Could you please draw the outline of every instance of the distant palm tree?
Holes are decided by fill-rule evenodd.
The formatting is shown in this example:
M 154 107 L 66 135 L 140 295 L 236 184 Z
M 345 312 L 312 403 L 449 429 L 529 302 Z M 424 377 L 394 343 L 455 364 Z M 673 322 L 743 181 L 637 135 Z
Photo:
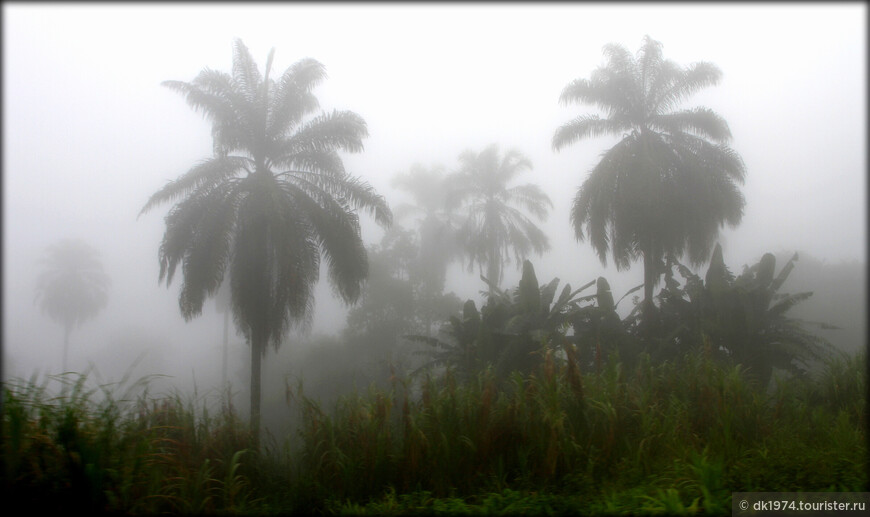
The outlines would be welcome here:
M 303 59 L 290 66 L 276 82 L 270 78 L 274 48 L 270 53 L 262 76 L 244 43 L 235 40 L 232 75 L 204 68 L 192 82 L 167 81 L 162 84 L 184 95 L 190 107 L 203 112 L 211 122 L 215 156 L 201 162 L 151 196 L 139 215 L 162 203 L 179 200 L 166 217 L 166 229 L 159 252 L 160 278 L 169 284 L 180 262 L 184 276 L 179 302 L 182 315 L 188 320 L 201 313 L 205 297 L 217 294 L 226 272 L 230 272 L 231 302 L 235 323 L 251 344 L 251 429 L 255 440 L 259 440 L 261 360 L 270 341 L 276 350 L 291 325 L 309 325 L 313 309 L 313 288 L 319 276 L 321 256 L 326 258 L 329 279 L 336 292 L 349 304 L 356 300 L 368 269 L 367 255 L 361 237 L 357 209 L 367 209 L 381 225 L 388 226 L 393 218 L 386 202 L 371 186 L 348 174 L 337 151 L 360 152 L 367 129 L 363 119 L 351 111 L 334 111 L 303 120 L 320 106 L 311 89 L 326 77 L 324 66 L 313 59 Z
M 726 145 L 731 136 L 727 122 L 708 108 L 698 108 L 675 111 L 680 102 L 700 89 L 718 83 L 722 72 L 707 61 L 695 63 L 684 68 L 662 57 L 662 45 L 647 36 L 635 59 L 623 46 L 612 44 L 603 47 L 608 62 L 594 71 L 589 79 L 576 79 L 565 87 L 559 100 L 564 104 L 573 103 L 595 104 L 604 112 L 605 118 L 595 115 L 582 115 L 560 127 L 552 138 L 553 149 L 558 150 L 581 139 L 605 135 L 623 137 L 618 143 L 606 152 L 579 189 L 574 200 L 571 219 L 577 238 L 582 241 L 588 236 L 604 264 L 609 250 L 618 269 L 627 269 L 634 260 L 644 259 L 645 309 L 652 309 L 653 289 L 664 269 L 664 259 L 687 254 L 691 264 L 699 265 L 707 260 L 720 228 L 726 222 L 733 227 L 741 222 L 745 201 L 737 185 L 744 182 L 745 166 L 739 155 Z
M 493 286 L 498 286 L 502 278 L 503 266 L 510 261 L 511 250 L 518 265 L 533 251 L 539 255 L 549 249 L 548 236 L 523 212 L 528 212 L 540 220 L 545 220 L 552 205 L 550 199 L 536 184 L 508 185 L 519 174 L 532 168 L 530 161 L 517 150 L 511 150 L 501 156 L 495 143 L 479 153 L 468 150 L 459 155 L 460 166 L 459 171 L 451 177 L 453 188 L 451 196 L 464 206 L 464 218 L 458 230 L 458 237 L 460 245 L 469 259 L 469 270 L 477 264 L 481 273 L 486 269 L 486 277 Z
M 107 291 L 111 281 L 104 272 L 97 251 L 84 242 L 77 240 L 64 240 L 49 247 L 41 261 L 45 268 L 38 278 L 36 289 L 36 301 L 44 313 L 64 327 L 64 338 L 62 368 L 66 373 L 69 342 L 70 335 L 73 328 L 94 317 L 106 306 L 108 299 Z
M 456 201 L 450 196 L 443 168 L 439 166 L 426 168 L 418 164 L 413 166 L 408 173 L 396 175 L 393 179 L 392 185 L 410 194 L 413 199 L 413 204 L 401 204 L 396 211 L 397 217 L 416 213 L 418 217 L 419 253 L 414 272 L 428 293 L 441 294 L 445 284 L 447 267 L 459 252 L 456 237 L 457 224 L 455 215 Z

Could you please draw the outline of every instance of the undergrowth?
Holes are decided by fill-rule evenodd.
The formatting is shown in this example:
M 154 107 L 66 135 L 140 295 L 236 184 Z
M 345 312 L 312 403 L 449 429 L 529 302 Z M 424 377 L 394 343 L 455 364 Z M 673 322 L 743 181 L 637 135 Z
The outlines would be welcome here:
M 733 491 L 863 491 L 867 489 L 866 404 L 865 355 L 832 359 L 820 376 L 781 379 L 766 393 L 747 382 L 741 366 L 721 366 L 698 351 L 672 363 L 653 365 L 643 356 L 631 370 L 613 358 L 596 373 L 581 375 L 575 365 L 550 353 L 537 372 L 497 380 L 492 371 L 484 371 L 471 382 L 461 383 L 451 374 L 423 377 L 418 385 L 397 378 L 390 389 L 351 393 L 326 409 L 305 394 L 302 384 L 288 392 L 288 403 L 300 413 L 302 424 L 293 435 L 265 441 L 261 450 L 251 450 L 248 426 L 227 399 L 211 405 L 202 397 L 175 394 L 156 397 L 148 393 L 146 380 L 125 388 L 119 384 L 89 387 L 86 375 L 9 380 L 3 383 L 2 472 L 3 497 L 29 512 L 237 514 L 574 514 L 655 513 L 729 515 Z

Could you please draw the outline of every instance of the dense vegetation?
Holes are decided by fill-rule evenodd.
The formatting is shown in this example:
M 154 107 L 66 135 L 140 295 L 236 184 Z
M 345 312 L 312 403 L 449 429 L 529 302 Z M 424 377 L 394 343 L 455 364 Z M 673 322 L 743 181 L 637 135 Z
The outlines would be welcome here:
M 520 285 L 505 292 L 491 285 L 487 302 L 479 311 L 472 299 L 443 328 L 438 338 L 409 334 L 409 343 L 422 342 L 427 361 L 410 376 L 393 371 L 363 391 L 350 388 L 327 404 L 305 391 L 304 380 L 284 388 L 283 405 L 295 414 L 292 431 L 273 436 L 259 449 L 229 397 L 150 396 L 146 384 L 88 387 L 86 375 L 11 381 L 4 384 L 3 428 L 3 488 L 8 498 L 31 509 L 53 511 L 76 509 L 127 513 L 380 514 L 457 513 L 499 514 L 729 513 L 731 491 L 862 491 L 866 486 L 866 355 L 835 354 L 784 313 L 806 295 L 776 295 L 795 263 L 791 259 L 776 276 L 772 254 L 733 278 L 716 251 L 704 281 L 677 265 L 687 278 L 683 287 L 670 276 L 658 299 L 663 329 L 679 320 L 678 331 L 647 342 L 635 320 L 641 306 L 621 320 L 607 283 L 602 277 L 575 290 L 555 279 L 539 286 L 532 264 L 526 261 Z M 773 353 L 753 357 L 741 354 L 743 342 Z M 70 386 L 55 394 L 56 383 Z M 778 358 L 769 369 L 765 357 Z
M 338 151 L 360 152 L 367 125 L 354 112 L 338 111 L 304 119 L 319 107 L 311 89 L 326 76 L 321 63 L 303 59 L 272 81 L 270 54 L 262 76 L 244 44 L 235 42 L 232 75 L 205 69 L 191 82 L 166 82 L 212 121 L 216 153 L 153 195 L 142 210 L 173 201 L 160 250 L 160 279 L 169 282 L 180 264 L 183 276 L 179 306 L 185 319 L 199 315 L 208 296 L 218 299 L 227 329 L 230 315 L 250 346 L 250 406 L 239 410 L 225 382 L 217 396 L 149 393 L 147 378 L 138 383 L 92 386 L 88 373 L 3 382 L 2 495 L 29 511 L 65 512 L 278 514 L 551 513 L 731 513 L 731 491 L 860 491 L 866 489 L 866 355 L 839 352 L 791 311 L 814 294 L 782 292 L 799 256 L 780 262 L 769 252 L 735 276 L 725 264 L 716 237 L 722 224 L 737 224 L 742 217 L 744 164 L 726 144 L 731 134 L 725 121 L 708 109 L 674 110 L 682 99 L 720 79 L 718 68 L 703 62 L 684 68 L 662 58 L 660 44 L 647 37 L 636 58 L 619 46 L 606 46 L 607 65 L 565 87 L 562 101 L 596 103 L 608 116 L 581 115 L 555 132 L 555 149 L 600 134 L 623 134 L 577 192 L 571 217 L 577 239 L 589 239 L 603 261 L 609 253 L 620 269 L 642 260 L 645 281 L 616 300 L 604 276 L 574 287 L 555 278 L 540 284 L 529 255 L 546 253 L 550 240 L 533 220 L 545 220 L 553 203 L 536 184 L 512 184 L 532 163 L 515 148 L 501 153 L 497 145 L 460 153 L 456 172 L 416 167 L 393 183 L 418 201 L 396 215 L 369 185 L 345 171 Z M 352 307 L 344 331 L 311 353 L 334 354 L 303 362 L 297 374 L 278 359 L 261 364 L 270 342 L 277 352 L 289 329 L 309 322 L 322 258 L 334 289 Z M 483 303 L 445 292 L 446 268 L 455 260 L 481 272 Z M 359 209 L 367 210 L 387 229 L 380 243 L 366 248 L 360 236 Z M 523 270 L 518 286 L 502 289 L 504 267 L 513 262 Z M 680 262 L 685 257 L 696 268 L 710 261 L 703 277 Z M 405 229 L 398 220 L 414 211 L 420 217 Z M 69 330 L 71 312 L 56 316 Z M 632 309 L 623 317 L 617 307 L 630 301 Z
M 866 458 L 865 355 L 832 359 L 817 377 L 779 379 L 767 393 L 756 389 L 740 366 L 727 366 L 713 360 L 709 349 L 700 349 L 672 362 L 655 365 L 643 354 L 632 369 L 611 358 L 596 372 L 581 374 L 577 364 L 548 351 L 539 367 L 527 375 L 513 373 L 501 387 L 490 369 L 462 384 L 454 374 L 424 377 L 416 390 L 408 378 L 395 378 L 390 388 L 349 394 L 327 409 L 305 395 L 302 384 L 287 390 L 286 402 L 303 417 L 298 433 L 267 441 L 261 453 L 250 449 L 249 428 L 225 399 L 219 407 L 205 397 L 153 396 L 117 385 L 88 389 L 85 376 L 62 379 L 75 384 L 63 398 L 52 394 L 50 379 L 15 380 L 4 383 L 2 476 L 4 499 L 32 511 L 72 512 L 101 510 L 134 514 L 163 512 L 281 514 L 317 511 L 326 513 L 413 514 L 422 512 L 538 514 L 549 512 L 595 513 L 646 512 L 729 514 L 731 491 L 863 491 L 867 486 Z

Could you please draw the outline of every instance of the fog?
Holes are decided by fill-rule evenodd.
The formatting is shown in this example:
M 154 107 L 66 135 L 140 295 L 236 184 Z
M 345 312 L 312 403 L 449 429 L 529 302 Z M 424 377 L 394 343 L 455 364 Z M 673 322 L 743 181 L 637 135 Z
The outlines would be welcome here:
M 543 228 L 552 242 L 550 253 L 532 258 L 541 283 L 557 277 L 576 286 L 605 275 L 617 297 L 643 280 L 640 263 L 624 273 L 601 263 L 589 243 L 576 241 L 568 218 L 575 191 L 613 139 L 589 138 L 555 153 L 550 146 L 554 131 L 562 124 L 595 108 L 558 103 L 560 92 L 573 79 L 587 76 L 603 62 L 602 46 L 615 42 L 635 53 L 646 34 L 663 43 L 664 57 L 680 64 L 709 60 L 724 72 L 721 82 L 690 97 L 684 106 L 708 106 L 730 123 L 733 147 L 746 161 L 745 210 L 741 225 L 720 233 L 726 263 L 735 271 L 769 253 L 801 252 L 829 264 L 866 260 L 866 5 L 858 4 L 695 5 L 587 4 L 380 5 L 90 4 L 3 3 L 3 376 L 59 371 L 63 330 L 33 304 L 39 258 L 47 246 L 65 238 L 80 238 L 98 250 L 111 283 L 107 308 L 71 334 L 69 368 L 81 372 L 92 363 L 105 379 L 117 379 L 143 354 L 137 373 L 169 373 L 180 388 L 212 386 L 220 377 L 223 324 L 211 300 L 200 317 L 185 323 L 179 311 L 180 272 L 170 287 L 158 283 L 158 252 L 169 204 L 136 218 L 150 195 L 212 153 L 210 125 L 174 92 L 159 85 L 164 80 L 191 81 L 202 68 L 230 71 L 234 37 L 243 40 L 262 69 L 270 49 L 275 48 L 274 70 L 282 70 L 306 56 L 324 63 L 329 77 L 315 91 L 323 110 L 350 109 L 365 118 L 369 132 L 364 153 L 344 155 L 345 169 L 371 183 L 393 208 L 410 199 L 389 183 L 416 163 L 456 169 L 459 152 L 498 143 L 502 149 L 516 148 L 529 158 L 534 169 L 517 180 L 539 184 L 555 204 Z M 343 329 L 346 309 L 331 293 L 323 274 L 316 295 L 314 334 L 335 334 Z M 478 300 L 485 285 L 458 262 L 449 269 L 447 291 Z M 242 387 L 248 382 L 246 349 L 240 336 L 231 336 L 230 375 Z M 367 215 L 361 215 L 365 243 L 377 244 L 383 232 Z M 506 267 L 503 286 L 516 285 L 519 273 L 514 262 Z

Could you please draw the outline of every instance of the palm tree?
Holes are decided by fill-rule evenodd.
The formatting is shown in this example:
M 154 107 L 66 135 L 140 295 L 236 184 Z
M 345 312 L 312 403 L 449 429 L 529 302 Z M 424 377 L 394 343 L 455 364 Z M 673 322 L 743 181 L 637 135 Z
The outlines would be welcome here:
M 104 273 L 98 252 L 83 241 L 67 239 L 48 247 L 40 262 L 45 266 L 37 281 L 35 301 L 49 317 L 62 325 L 64 330 L 64 338 L 62 368 L 66 373 L 69 341 L 72 329 L 93 318 L 106 306 L 108 299 L 107 293 L 110 282 L 109 276 Z
M 501 157 L 497 145 L 493 144 L 479 153 L 468 150 L 459 155 L 460 169 L 451 179 L 454 188 L 450 196 L 465 205 L 464 219 L 458 231 L 459 242 L 469 259 L 469 271 L 477 264 L 482 274 L 485 268 L 491 291 L 493 286 L 498 286 L 502 278 L 503 266 L 510 261 L 510 252 L 513 251 L 515 261 L 519 266 L 532 251 L 540 255 L 549 249 L 548 237 L 524 212 L 528 212 L 540 220 L 545 220 L 552 205 L 550 198 L 535 184 L 526 184 L 509 187 L 510 182 L 522 172 L 532 168 L 530 161 L 517 150 L 510 150 Z
M 414 204 L 401 204 L 396 211 L 397 217 L 414 214 L 418 215 L 419 252 L 414 271 L 426 292 L 430 294 L 441 294 L 444 289 L 447 267 L 459 252 L 456 240 L 456 224 L 454 213 L 456 206 L 456 200 L 450 196 L 443 168 L 438 165 L 428 169 L 416 163 L 407 173 L 397 175 L 393 178 L 392 185 L 410 194 L 413 199 Z
M 182 263 L 183 281 L 179 302 L 181 313 L 188 320 L 200 314 L 205 297 L 215 295 L 228 272 L 234 321 L 251 345 L 251 429 L 255 442 L 259 438 L 261 361 L 269 342 L 277 349 L 290 326 L 309 326 L 313 309 L 313 288 L 319 276 L 321 257 L 325 257 L 330 283 L 347 304 L 355 301 L 369 269 L 356 209 L 366 209 L 381 225 L 388 226 L 393 218 L 385 200 L 368 184 L 348 174 L 337 151 L 360 152 L 367 129 L 364 119 L 351 111 L 333 111 L 302 120 L 320 107 L 311 89 L 326 77 L 324 66 L 313 59 L 303 59 L 290 66 L 277 81 L 270 77 L 274 48 L 270 53 L 262 76 L 244 43 L 236 39 L 231 74 L 204 68 L 191 82 L 167 81 L 162 84 L 182 94 L 191 107 L 202 112 L 211 121 L 215 156 L 201 162 L 151 196 L 139 215 L 162 203 L 179 200 L 165 218 L 166 229 L 159 252 L 160 269 L 159 280 L 170 283 L 178 265 Z
M 602 263 L 606 263 L 608 248 L 618 269 L 627 269 L 634 260 L 642 257 L 644 268 L 644 302 L 646 312 L 652 309 L 653 289 L 664 269 L 665 258 L 686 255 L 693 266 L 705 263 L 720 228 L 726 222 L 733 227 L 741 222 L 745 201 L 737 185 L 744 182 L 745 166 L 739 155 L 726 145 L 731 136 L 727 122 L 713 111 L 704 107 L 676 110 L 679 103 L 701 88 L 718 83 L 722 72 L 712 64 L 703 61 L 683 67 L 662 58 L 662 45 L 647 36 L 635 59 L 623 46 L 612 44 L 603 47 L 607 63 L 593 72 L 590 79 L 576 79 L 565 87 L 559 100 L 564 104 L 575 103 L 594 104 L 604 112 L 604 118 L 594 114 L 581 115 L 560 127 L 551 141 L 555 151 L 582 139 L 605 135 L 622 136 L 621 140 L 606 152 L 579 189 L 574 200 L 571 219 L 578 240 L 589 238 Z

